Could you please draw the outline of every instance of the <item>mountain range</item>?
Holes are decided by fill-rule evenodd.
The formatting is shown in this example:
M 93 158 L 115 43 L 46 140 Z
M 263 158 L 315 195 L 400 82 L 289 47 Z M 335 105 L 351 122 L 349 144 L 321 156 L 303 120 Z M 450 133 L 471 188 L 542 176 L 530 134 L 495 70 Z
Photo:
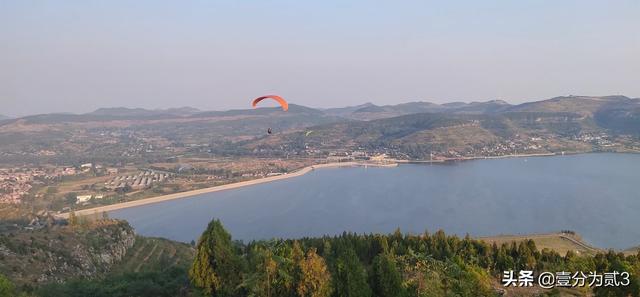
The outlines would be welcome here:
M 437 152 L 442 155 L 459 156 L 512 154 L 518 151 L 525 153 L 543 153 L 567 151 L 625 150 L 629 147 L 639 147 L 636 141 L 622 137 L 623 141 L 610 140 L 622 134 L 640 136 L 640 100 L 619 96 L 590 97 L 584 96 L 569 96 L 516 105 L 511 105 L 502 101 L 438 104 L 423 102 L 415 102 L 396 105 L 380 106 L 369 104 L 357 108 L 333 109 L 325 112 L 350 120 L 330 123 L 309 128 L 305 131 L 283 133 L 249 142 L 244 146 L 247 150 L 272 154 L 282 151 L 325 150 L 339 151 L 344 150 L 393 151 L 415 159 L 428 158 L 430 152 Z
M 537 150 L 546 152 L 559 150 L 586 151 L 594 149 L 577 138 L 603 134 L 640 136 L 640 100 L 621 96 L 568 96 L 514 105 L 498 100 L 483 102 L 437 104 L 428 102 L 415 102 L 380 106 L 369 103 L 349 107 L 320 109 L 291 104 L 287 113 L 278 108 L 266 108 L 220 111 L 203 111 L 188 107 L 157 110 L 118 108 L 103 108 L 86 114 L 44 114 L 0 121 L 0 151 L 7 152 L 6 156 L 27 160 L 42 151 L 54 151 L 57 156 L 68 155 L 91 157 L 108 155 L 112 158 L 122 158 L 122 150 L 130 150 L 134 147 L 206 147 L 213 153 L 250 154 L 260 152 L 275 154 L 286 151 L 298 153 L 317 149 L 324 150 L 345 148 L 375 150 L 383 148 L 393 148 L 415 158 L 424 158 L 429 151 L 475 152 L 492 145 L 509 143 L 519 139 L 546 139 Z M 273 135 L 266 134 L 268 129 L 274 131 Z M 137 150 L 134 155 L 142 154 Z
M 511 112 L 565 112 L 579 114 L 585 116 L 594 116 L 600 112 L 621 111 L 633 111 L 626 116 L 635 114 L 634 110 L 640 103 L 640 99 L 633 99 L 623 96 L 617 95 L 615 96 L 572 96 L 556 97 L 550 99 L 513 105 L 501 100 L 494 100 L 483 102 L 455 102 L 440 104 L 421 101 L 411 102 L 392 105 L 377 105 L 370 103 L 355 106 L 320 109 L 291 104 L 290 113 L 312 113 L 320 115 L 356 120 L 372 120 L 418 113 L 473 114 L 497 114 Z M 189 118 L 249 115 L 264 115 L 274 113 L 278 108 L 245 109 L 222 111 L 204 111 L 191 107 L 185 107 L 153 110 L 138 108 L 114 107 L 116 108 L 101 108 L 92 112 L 81 114 L 63 113 L 45 114 L 28 116 L 21 118 L 33 121 L 53 122 L 80 121 L 102 121 L 116 119 L 136 119 L 190 117 Z M 9 117 L 0 115 L 0 119 L 9 119 Z

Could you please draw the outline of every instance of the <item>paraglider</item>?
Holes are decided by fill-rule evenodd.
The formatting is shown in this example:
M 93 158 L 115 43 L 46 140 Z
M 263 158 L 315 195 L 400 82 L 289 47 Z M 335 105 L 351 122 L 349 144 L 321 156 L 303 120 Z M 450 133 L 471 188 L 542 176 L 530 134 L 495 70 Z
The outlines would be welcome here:
M 263 100 L 266 99 L 272 99 L 278 102 L 280 105 L 283 111 L 287 111 L 288 109 L 288 102 L 281 97 L 277 95 L 266 95 L 257 98 L 252 101 L 252 106 L 253 108 L 257 108 L 257 104 Z M 269 127 L 267 131 L 267 132 L 270 136 L 273 132 L 271 127 Z
M 278 102 L 281 106 L 284 112 L 288 110 L 288 104 L 286 100 L 285 100 L 281 97 L 277 95 L 266 95 L 257 98 L 253 100 L 252 104 L 253 108 L 256 108 L 258 103 L 265 99 L 272 99 Z

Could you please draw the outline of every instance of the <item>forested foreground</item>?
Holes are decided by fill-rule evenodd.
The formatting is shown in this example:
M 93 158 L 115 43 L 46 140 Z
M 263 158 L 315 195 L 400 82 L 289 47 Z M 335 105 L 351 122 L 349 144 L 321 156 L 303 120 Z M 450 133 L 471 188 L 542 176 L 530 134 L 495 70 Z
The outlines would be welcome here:
M 171 242 L 167 240 L 140 238 L 119 267 L 105 275 L 92 278 L 83 278 L 31 287 L 22 285 L 17 286 L 0 274 L 0 296 L 40 296 L 45 297 L 80 296 L 150 296 L 187 296 L 326 297 L 331 296 L 340 297 L 497 296 L 505 294 L 511 296 L 640 296 L 640 254 L 626 256 L 620 253 L 601 253 L 594 256 L 569 253 L 565 256 L 546 249 L 539 251 L 532 240 L 498 246 L 472 239 L 446 235 L 441 231 L 432 234 L 404 235 L 398 231 L 389 235 L 359 235 L 348 233 L 333 237 L 311 238 L 251 242 L 247 244 L 233 240 L 220 221 L 214 220 L 208 226 L 197 243 L 194 260 L 192 251 L 188 257 L 165 258 L 159 249 L 151 248 L 157 244 L 169 248 Z M 504 288 L 500 280 L 504 270 L 533 270 L 537 274 L 544 271 L 597 272 L 627 271 L 631 274 L 629 286 L 616 287 L 543 289 L 536 285 L 528 288 Z M 158 250 L 157 254 L 148 253 L 150 250 Z
M 639 296 L 640 280 L 640 254 L 629 256 L 612 252 L 590 256 L 580 256 L 570 252 L 563 256 L 549 250 L 538 251 L 533 241 L 529 240 L 518 244 L 490 245 L 477 240 L 446 235 L 441 230 L 433 234 L 404 235 L 398 231 L 390 235 L 359 235 L 347 233 L 335 237 L 307 238 L 296 240 L 283 240 L 261 241 L 244 244 L 234 241 L 218 219 L 210 223 L 198 242 L 196 257 L 189 272 L 191 282 L 207 296 L 357 296 L 361 297 L 372 296 L 382 297 L 393 296 L 495 296 L 504 293 L 500 280 L 503 270 L 514 270 L 590 272 L 628 271 L 631 275 L 631 283 L 624 287 L 575 288 L 564 292 L 579 295 L 593 293 L 597 296 Z M 556 295 L 560 293 L 559 289 L 540 290 L 536 291 L 548 295 Z

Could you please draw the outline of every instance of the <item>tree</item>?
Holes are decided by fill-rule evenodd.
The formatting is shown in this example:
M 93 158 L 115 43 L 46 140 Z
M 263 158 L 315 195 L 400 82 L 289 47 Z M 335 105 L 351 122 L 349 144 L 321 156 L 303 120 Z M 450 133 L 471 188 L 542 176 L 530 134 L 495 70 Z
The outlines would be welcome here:
M 70 204 L 75 204 L 77 200 L 77 193 L 73 192 L 70 192 L 65 195 L 65 201 Z
M 304 297 L 326 297 L 330 296 L 332 290 L 331 285 L 331 276 L 323 258 L 317 255 L 315 248 L 311 248 L 307 253 L 305 258 L 301 259 L 298 263 L 300 273 L 300 277 L 298 281 L 296 290 L 299 296 Z
M 68 218 L 68 224 L 73 227 L 74 227 L 78 226 L 79 222 L 78 218 L 75 213 L 75 212 L 72 211 L 69 215 Z
M 398 297 L 405 296 L 404 289 L 402 285 L 402 278 L 391 255 L 384 253 L 374 257 L 372 272 L 372 286 L 374 295 L 380 297 Z
M 132 191 L 132 187 L 128 184 L 127 184 L 122 187 L 119 187 L 115 189 L 115 191 L 117 194 L 124 195 L 124 194 Z
M 10 281 L 5 277 L 1 274 L 0 275 L 0 297 L 10 297 L 15 296 L 15 290 L 14 286 L 11 281 Z
M 189 289 L 189 281 L 187 277 L 186 269 L 179 267 L 165 268 L 163 269 L 159 268 L 147 269 L 137 272 L 111 273 L 105 275 L 104 277 L 92 279 L 72 279 L 62 283 L 50 283 L 37 286 L 32 294 L 27 296 L 51 297 L 84 297 L 88 296 L 97 297 L 105 296 L 114 297 L 164 297 L 187 296 Z M 28 295 L 17 295 L 23 297 Z
M 249 273 L 243 280 L 242 287 L 244 288 L 254 296 L 268 297 L 277 296 L 275 293 L 277 285 L 278 270 L 279 268 L 277 263 L 271 250 L 266 248 L 255 246 L 251 254 L 254 256 L 255 260 L 252 266 L 253 272 Z
M 371 290 L 367 282 L 365 267 L 360 262 L 354 250 L 350 247 L 347 247 L 339 251 L 338 259 L 336 261 L 336 265 L 334 278 L 335 296 L 346 297 L 367 297 L 371 296 Z
M 224 228 L 219 220 L 212 220 L 200 238 L 196 250 L 196 256 L 189 272 L 189 276 L 194 285 L 202 289 L 205 294 L 212 296 L 233 296 L 236 289 L 240 282 L 241 265 L 232 245 L 231 236 Z

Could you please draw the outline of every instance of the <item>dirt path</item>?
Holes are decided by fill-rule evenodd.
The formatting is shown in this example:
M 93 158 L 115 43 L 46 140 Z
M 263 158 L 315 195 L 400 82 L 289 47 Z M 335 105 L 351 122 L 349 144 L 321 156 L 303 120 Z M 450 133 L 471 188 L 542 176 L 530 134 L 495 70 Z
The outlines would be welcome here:
M 147 262 L 151 256 L 152 256 L 156 249 L 157 249 L 158 245 L 157 243 L 154 243 L 154 245 L 150 252 L 145 257 L 134 270 L 135 272 L 139 272 L 139 271 L 143 264 L 147 263 Z

